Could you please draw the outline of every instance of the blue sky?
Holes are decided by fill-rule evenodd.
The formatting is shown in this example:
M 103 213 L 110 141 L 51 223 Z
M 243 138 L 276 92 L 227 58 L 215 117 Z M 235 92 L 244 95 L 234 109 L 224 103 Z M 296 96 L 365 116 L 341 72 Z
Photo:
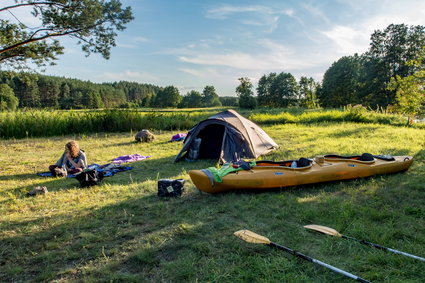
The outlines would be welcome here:
M 220 96 L 234 96 L 239 77 L 249 77 L 255 85 L 260 77 L 271 72 L 290 72 L 298 79 L 302 76 L 312 77 L 320 81 L 331 64 L 343 56 L 366 52 L 368 48 L 371 33 L 375 30 L 384 28 L 391 24 L 425 25 L 425 0 L 347 0 L 297 1 L 291 0 L 245 1 L 181 0 L 172 1 L 158 0 L 123 0 L 123 5 L 132 7 L 135 18 L 117 38 L 117 47 L 112 49 L 110 60 L 104 60 L 101 56 L 94 54 L 87 58 L 77 45 L 71 40 L 63 41 L 67 49 L 55 66 L 47 68 L 46 74 L 89 80 L 93 82 L 107 82 L 123 80 L 150 83 L 161 86 L 173 85 L 179 88 L 182 95 L 191 90 L 201 91 L 207 85 L 213 85 Z

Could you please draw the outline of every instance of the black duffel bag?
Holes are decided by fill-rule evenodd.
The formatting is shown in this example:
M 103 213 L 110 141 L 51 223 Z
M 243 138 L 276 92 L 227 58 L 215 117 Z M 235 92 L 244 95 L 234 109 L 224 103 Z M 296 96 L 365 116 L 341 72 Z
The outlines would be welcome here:
M 76 178 L 79 182 L 81 187 L 87 187 L 97 185 L 103 178 L 103 173 L 101 172 L 99 172 L 95 169 L 91 169 L 93 170 L 84 171 L 76 175 Z

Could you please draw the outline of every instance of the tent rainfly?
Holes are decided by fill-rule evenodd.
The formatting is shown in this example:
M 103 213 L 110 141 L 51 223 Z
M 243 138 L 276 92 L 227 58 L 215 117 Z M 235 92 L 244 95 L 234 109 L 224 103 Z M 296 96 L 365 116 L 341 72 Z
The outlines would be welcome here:
M 195 125 L 188 133 L 182 149 L 175 159 L 176 162 L 184 158 L 191 159 L 218 159 L 222 163 L 241 160 L 241 158 L 256 158 L 269 152 L 279 147 L 259 126 L 242 116 L 234 110 L 228 110 L 219 113 Z

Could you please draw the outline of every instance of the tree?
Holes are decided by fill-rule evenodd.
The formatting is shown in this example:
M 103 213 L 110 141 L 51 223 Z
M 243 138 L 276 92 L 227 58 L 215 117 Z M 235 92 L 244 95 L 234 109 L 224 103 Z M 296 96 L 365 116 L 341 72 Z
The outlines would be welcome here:
M 367 70 L 373 70 L 373 74 L 369 76 L 367 80 L 365 80 L 366 84 L 371 84 L 371 86 L 366 85 L 365 88 L 374 93 L 370 98 L 370 104 L 380 105 L 384 107 L 395 102 L 396 91 L 387 87 L 392 78 L 400 77 L 401 78 L 412 75 L 414 71 L 414 67 L 406 63 L 412 60 L 416 60 L 421 52 L 423 46 L 425 46 L 425 26 L 418 25 L 410 27 L 404 24 L 391 24 L 384 31 L 378 30 L 371 35 L 371 42 L 369 50 L 365 55 L 368 60 L 368 65 Z
M 298 86 L 297 82 L 295 78 L 291 73 L 286 73 L 282 72 L 278 74 L 272 72 L 267 76 L 265 75 L 260 78 L 257 90 L 258 101 L 260 105 L 264 106 L 277 107 L 287 107 L 296 104 L 297 100 L 298 92 Z
M 13 82 L 15 87 L 14 90 L 15 95 L 18 97 L 20 103 L 20 107 L 29 107 L 31 108 L 40 107 L 40 98 L 39 91 L 37 83 L 37 76 L 30 74 L 25 74 L 21 76 L 17 76 L 13 78 Z
M 123 8 L 119 0 L 82 0 L 78 1 L 72 0 L 15 0 L 15 4 L 3 4 L 0 8 L 0 13 L 7 15 L 11 14 L 17 19 L 18 23 L 13 23 L 9 20 L 0 19 L 0 64 L 14 68 L 26 66 L 29 61 L 43 67 L 47 63 L 53 64 L 59 54 L 63 54 L 63 48 L 59 42 L 59 38 L 66 37 L 76 38 L 87 56 L 93 53 L 99 53 L 107 60 L 110 55 L 110 48 L 115 46 L 116 31 L 121 31 L 125 29 L 125 25 L 133 19 L 130 7 Z M 21 23 L 15 15 L 16 11 L 22 10 L 28 7 L 32 9 L 31 15 L 42 24 L 38 27 L 28 27 Z
M 103 108 L 103 104 L 99 91 L 93 86 L 89 88 L 86 93 L 83 94 L 82 101 L 81 100 L 82 107 L 90 109 L 96 109 Z
M 257 106 L 257 102 L 254 96 L 252 95 L 254 94 L 252 89 L 253 85 L 250 80 L 246 77 L 244 77 L 237 79 L 240 81 L 240 85 L 236 87 L 236 93 L 239 98 L 239 107 L 242 108 L 253 109 Z
M 13 89 L 8 85 L 3 83 L 4 84 L 0 84 L 0 111 L 10 110 L 12 111 L 16 110 L 17 106 L 18 106 L 19 102 L 18 98 L 14 95 Z
M 391 78 L 388 89 L 396 92 L 396 101 L 395 110 L 400 113 L 407 114 L 409 118 L 407 123 L 410 123 L 410 118 L 415 116 L 418 113 L 425 102 L 425 90 L 424 86 L 425 82 L 425 48 L 424 46 L 421 56 L 418 60 L 413 60 L 407 63 L 407 65 L 413 66 L 417 69 L 412 75 L 401 78 L 398 74 L 395 78 Z
M 67 83 L 63 83 L 61 87 L 61 92 L 59 102 L 61 110 L 62 109 L 68 109 L 72 108 L 72 104 L 70 91 L 70 87 Z
M 258 82 L 257 91 L 258 104 L 262 106 L 272 106 L 273 104 L 272 98 L 270 93 L 271 85 L 277 75 L 275 74 L 277 73 L 271 73 L 268 75 L 263 75 Z
M 184 108 L 197 108 L 202 107 L 202 96 L 200 92 L 193 90 L 192 90 L 186 94 L 183 98 L 181 102 L 179 107 Z
M 314 109 L 318 107 L 318 100 L 316 96 L 316 93 L 319 86 L 319 84 L 315 82 L 313 78 L 308 78 L 303 76 L 300 78 L 299 85 L 299 95 L 298 100 L 300 105 L 307 108 L 312 109 Z
M 181 101 L 182 97 L 181 97 L 178 89 L 174 86 L 168 86 L 158 92 L 155 98 L 154 107 L 160 107 L 158 108 L 165 107 L 177 107 Z
M 51 79 L 47 77 L 41 76 L 38 79 L 37 84 L 39 89 L 40 97 L 40 103 L 42 107 L 47 107 L 58 108 L 59 104 L 59 97 L 60 89 L 58 84 L 57 81 Z
M 230 96 L 222 96 L 218 98 L 220 99 L 220 101 L 222 105 L 222 106 L 226 106 L 235 107 L 239 106 L 239 101 L 238 97 Z
M 322 83 L 322 86 L 319 98 L 321 105 L 325 107 L 340 107 L 349 104 L 368 104 L 368 102 L 362 99 L 359 93 L 362 81 L 362 74 L 364 74 L 364 65 L 361 57 L 356 54 L 353 56 L 345 56 L 334 62 L 330 68 L 325 72 Z
M 149 107 L 153 106 L 156 96 L 156 93 L 152 93 L 154 92 L 150 93 L 149 93 L 142 99 L 141 104 L 142 107 Z
M 221 106 L 221 103 L 218 94 L 217 94 L 215 89 L 214 86 L 205 86 L 202 93 L 203 99 L 203 103 L 204 107 L 212 107 Z
M 298 85 L 295 78 L 292 74 L 282 72 L 275 77 L 271 84 L 270 89 L 270 93 L 272 100 L 273 104 L 279 107 L 287 107 L 295 104 L 298 91 Z

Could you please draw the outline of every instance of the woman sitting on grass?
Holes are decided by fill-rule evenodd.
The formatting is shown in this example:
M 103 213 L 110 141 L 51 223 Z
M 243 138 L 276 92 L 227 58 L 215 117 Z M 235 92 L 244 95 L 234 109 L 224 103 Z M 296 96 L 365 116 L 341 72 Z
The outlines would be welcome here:
M 69 141 L 65 146 L 65 151 L 60 159 L 56 163 L 55 165 L 50 165 L 49 168 L 50 172 L 54 175 L 62 175 L 58 173 L 58 169 L 64 168 L 68 174 L 76 174 L 82 172 L 87 166 L 87 160 L 84 151 L 80 150 L 79 146 L 76 141 Z

